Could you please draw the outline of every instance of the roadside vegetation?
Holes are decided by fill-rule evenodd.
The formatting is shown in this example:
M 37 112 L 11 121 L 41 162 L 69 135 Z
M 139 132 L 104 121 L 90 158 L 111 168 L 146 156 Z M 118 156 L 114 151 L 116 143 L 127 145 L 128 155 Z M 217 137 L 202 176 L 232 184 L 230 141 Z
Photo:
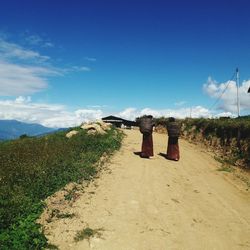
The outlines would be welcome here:
M 250 117 L 242 117 L 240 118 L 230 118 L 208 119 L 187 119 L 183 121 L 183 131 L 184 135 L 188 136 L 194 140 L 200 138 L 205 144 L 214 148 L 219 152 L 223 161 L 229 164 L 244 167 L 250 169 Z
M 101 235 L 101 231 L 105 231 L 104 230 L 103 228 L 96 229 L 92 229 L 88 227 L 82 230 L 77 232 L 76 237 L 75 235 L 74 239 L 76 242 L 86 239 L 89 241 L 91 237 L 94 237 L 95 236 L 100 238 L 102 234 Z
M 220 156 L 222 160 L 228 164 L 235 165 L 250 169 L 250 118 L 248 115 L 247 117 L 233 118 L 227 118 L 229 117 L 211 119 L 199 118 L 190 118 L 179 120 L 182 125 L 182 133 L 183 137 L 191 141 L 196 142 L 201 142 L 210 147 L 214 149 Z M 168 118 L 163 117 L 155 119 L 156 126 L 161 127 L 166 127 L 168 122 Z
M 17 140 L 0 142 L 0 249 L 5 250 L 10 249 L 14 250 L 31 249 L 42 249 L 49 246 L 40 226 L 36 221 L 40 215 L 44 207 L 44 199 L 70 182 L 76 182 L 84 180 L 90 180 L 97 172 L 96 164 L 103 154 L 111 155 L 115 150 L 119 149 L 123 135 L 117 130 L 113 128 L 103 135 L 89 135 L 83 130 L 78 129 L 79 133 L 70 139 L 65 137 L 66 132 L 60 132 L 42 137 L 24 137 Z M 62 215 L 65 216 L 74 216 L 72 215 Z

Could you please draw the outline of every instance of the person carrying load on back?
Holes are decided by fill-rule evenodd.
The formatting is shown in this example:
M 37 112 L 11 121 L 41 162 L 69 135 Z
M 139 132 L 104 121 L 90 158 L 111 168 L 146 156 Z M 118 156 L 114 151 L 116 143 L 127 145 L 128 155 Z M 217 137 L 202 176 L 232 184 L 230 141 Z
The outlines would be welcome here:
M 178 161 L 180 159 L 180 155 L 178 142 L 178 138 L 180 135 L 180 128 L 179 124 L 175 121 L 175 118 L 171 117 L 170 117 L 167 125 L 168 137 L 167 155 L 167 159 Z
M 143 134 L 142 145 L 140 156 L 143 158 L 149 158 L 149 157 L 154 155 L 153 152 L 153 135 L 152 137 L 153 130 L 153 126 L 155 125 L 153 121 L 153 117 L 152 115 L 148 115 L 140 118 L 139 123 L 140 132 Z

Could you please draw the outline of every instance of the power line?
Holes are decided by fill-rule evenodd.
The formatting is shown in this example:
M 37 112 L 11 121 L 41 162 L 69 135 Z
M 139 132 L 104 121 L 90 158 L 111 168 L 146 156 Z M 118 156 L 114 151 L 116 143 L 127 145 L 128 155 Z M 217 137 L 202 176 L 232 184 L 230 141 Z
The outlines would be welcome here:
M 227 83 L 226 87 L 225 88 L 222 92 L 221 94 L 210 107 L 208 110 L 210 110 L 218 103 L 222 96 L 224 94 L 228 87 L 230 82 L 235 78 L 236 72 L 234 72 L 231 78 Z
M 239 71 L 237 67 L 236 72 L 236 80 L 237 94 L 237 113 L 239 118 L 240 116 L 240 106 L 239 91 L 239 86 L 240 88 L 239 84 L 240 86 L 239 79 Z

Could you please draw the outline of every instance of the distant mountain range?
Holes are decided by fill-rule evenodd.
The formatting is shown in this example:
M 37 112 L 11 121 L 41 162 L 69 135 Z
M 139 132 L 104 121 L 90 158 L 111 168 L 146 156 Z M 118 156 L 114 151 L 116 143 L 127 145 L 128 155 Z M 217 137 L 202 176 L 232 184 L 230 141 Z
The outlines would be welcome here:
M 54 131 L 56 131 L 56 129 L 45 127 L 39 124 L 30 124 L 22 122 L 15 120 L 0 120 L 0 140 L 7 140 L 19 138 L 21 135 L 25 134 L 29 136 L 37 136 L 43 134 L 50 133 Z

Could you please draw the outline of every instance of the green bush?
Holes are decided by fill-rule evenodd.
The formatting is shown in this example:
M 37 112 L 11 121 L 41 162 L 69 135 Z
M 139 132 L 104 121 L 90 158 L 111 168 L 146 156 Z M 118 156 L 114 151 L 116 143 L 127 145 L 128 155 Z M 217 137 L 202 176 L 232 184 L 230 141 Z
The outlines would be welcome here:
M 201 132 L 204 138 L 208 139 L 212 137 L 216 137 L 220 139 L 221 146 L 224 147 L 231 144 L 230 143 L 234 138 L 237 142 L 237 149 L 231 149 L 232 153 L 230 157 L 232 162 L 236 162 L 239 159 L 243 159 L 249 168 L 250 162 L 250 117 L 232 118 L 224 118 L 210 119 L 206 119 L 202 118 L 192 119 L 188 118 L 182 121 L 184 124 L 184 130 L 191 133 L 197 132 Z M 191 128 L 195 128 L 195 131 L 191 131 Z M 242 147 L 244 142 L 244 148 Z

